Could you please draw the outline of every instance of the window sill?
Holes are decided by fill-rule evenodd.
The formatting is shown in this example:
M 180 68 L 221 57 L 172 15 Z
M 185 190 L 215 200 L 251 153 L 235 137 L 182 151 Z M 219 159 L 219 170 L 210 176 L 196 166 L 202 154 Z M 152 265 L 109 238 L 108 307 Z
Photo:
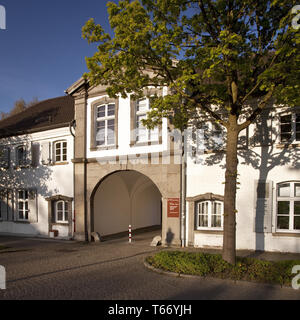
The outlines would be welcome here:
M 15 221 L 12 222 L 19 224 L 31 224 L 29 223 L 31 222 L 27 221 L 23 220 L 25 221 L 19 220 Z
M 68 162 L 59 162 L 51 164 L 51 166 L 62 166 L 67 165 L 70 163 Z
M 53 225 L 51 226 L 69 226 L 69 222 L 55 222 L 51 224 Z
M 219 229 L 198 229 L 194 230 L 195 232 L 196 233 L 210 234 L 223 235 L 223 230 Z
M 295 231 L 289 232 L 283 232 L 277 231 L 274 233 L 272 233 L 272 236 L 279 237 L 300 237 L 300 230 L 299 232 Z
M 281 143 L 276 145 L 276 148 L 280 149 L 289 148 L 298 148 L 300 147 L 300 143 L 298 142 L 294 142 L 296 143 Z
M 112 146 L 104 146 L 92 147 L 91 146 L 90 151 L 103 151 L 110 150 L 114 150 L 118 149 L 118 146 L 114 145 Z
M 159 145 L 163 143 L 160 141 L 147 141 L 145 142 L 134 142 L 130 144 L 130 147 L 141 147 L 146 146 Z

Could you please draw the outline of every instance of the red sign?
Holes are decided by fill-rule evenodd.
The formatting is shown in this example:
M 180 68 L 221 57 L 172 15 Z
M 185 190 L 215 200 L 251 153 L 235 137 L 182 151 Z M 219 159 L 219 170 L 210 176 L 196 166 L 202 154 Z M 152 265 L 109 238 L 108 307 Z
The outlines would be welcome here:
M 180 216 L 180 199 L 178 198 L 172 198 L 168 199 L 168 217 L 171 218 L 179 218 Z

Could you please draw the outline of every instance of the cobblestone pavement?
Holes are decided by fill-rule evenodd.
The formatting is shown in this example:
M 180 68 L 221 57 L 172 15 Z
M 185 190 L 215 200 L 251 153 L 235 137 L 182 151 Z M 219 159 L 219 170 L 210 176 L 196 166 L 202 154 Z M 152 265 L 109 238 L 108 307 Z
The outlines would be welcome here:
M 245 282 L 235 283 L 231 281 L 172 277 L 155 273 L 144 267 L 143 262 L 146 256 L 162 249 L 148 246 L 155 233 L 141 234 L 131 246 L 123 239 L 114 240 L 96 244 L 5 237 L 0 237 L 0 245 L 10 247 L 10 249 L 0 251 L 0 264 L 6 268 L 7 276 L 7 290 L 0 290 L 0 300 L 44 300 L 48 299 L 61 300 L 181 300 L 222 299 L 300 299 L 300 292 L 292 289 Z

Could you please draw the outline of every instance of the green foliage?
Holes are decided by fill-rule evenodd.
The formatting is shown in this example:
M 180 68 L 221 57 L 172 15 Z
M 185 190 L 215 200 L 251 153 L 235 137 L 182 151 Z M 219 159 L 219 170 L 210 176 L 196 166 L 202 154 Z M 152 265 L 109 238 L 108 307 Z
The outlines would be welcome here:
M 204 276 L 208 276 L 238 280 L 244 280 L 284 285 L 290 286 L 293 277 L 292 270 L 293 266 L 300 265 L 300 261 L 294 260 L 274 262 L 272 261 L 265 261 L 252 258 L 244 258 L 238 257 L 235 266 L 231 265 L 222 259 L 222 255 L 218 255 L 203 253 L 199 253 L 171 251 L 162 251 L 157 254 L 147 258 L 147 262 L 156 268 L 180 274 L 186 274 Z
M 164 98 L 160 98 L 153 105 L 146 124 L 150 127 L 155 126 L 163 117 L 168 116 L 177 128 L 181 129 L 187 126 L 189 120 L 194 118 L 199 110 L 204 114 L 209 115 L 224 126 L 228 127 L 228 114 L 233 114 L 238 117 L 244 114 L 253 98 L 258 98 L 257 103 L 253 107 L 253 112 L 244 126 L 249 125 L 272 98 L 276 99 L 278 104 L 299 105 L 299 64 L 299 33 L 291 27 L 292 7 L 297 4 L 295 0 L 272 0 L 264 1 L 242 0 L 190 0 L 122 0 L 117 3 L 108 2 L 109 20 L 113 35 L 106 32 L 101 25 L 97 25 L 93 19 L 89 20 L 83 28 L 83 36 L 90 43 L 98 43 L 98 49 L 94 56 L 86 59 L 89 72 L 85 75 L 93 86 L 98 84 L 107 85 L 109 95 L 113 97 L 120 94 L 124 97 L 133 92 L 137 97 L 143 96 L 143 88 L 150 86 L 158 87 L 169 86 L 169 94 Z M 223 111 L 224 117 L 218 116 L 217 110 L 212 110 L 211 105 L 216 105 Z

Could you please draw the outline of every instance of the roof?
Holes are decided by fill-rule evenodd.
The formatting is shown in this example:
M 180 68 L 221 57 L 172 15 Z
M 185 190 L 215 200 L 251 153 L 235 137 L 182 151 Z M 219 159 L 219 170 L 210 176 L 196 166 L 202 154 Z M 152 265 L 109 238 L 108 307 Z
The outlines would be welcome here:
M 15 136 L 30 133 L 58 128 L 67 126 L 70 122 L 74 120 L 74 99 L 70 96 L 65 96 L 42 101 L 17 114 L 0 121 L 0 137 L 4 137 Z

